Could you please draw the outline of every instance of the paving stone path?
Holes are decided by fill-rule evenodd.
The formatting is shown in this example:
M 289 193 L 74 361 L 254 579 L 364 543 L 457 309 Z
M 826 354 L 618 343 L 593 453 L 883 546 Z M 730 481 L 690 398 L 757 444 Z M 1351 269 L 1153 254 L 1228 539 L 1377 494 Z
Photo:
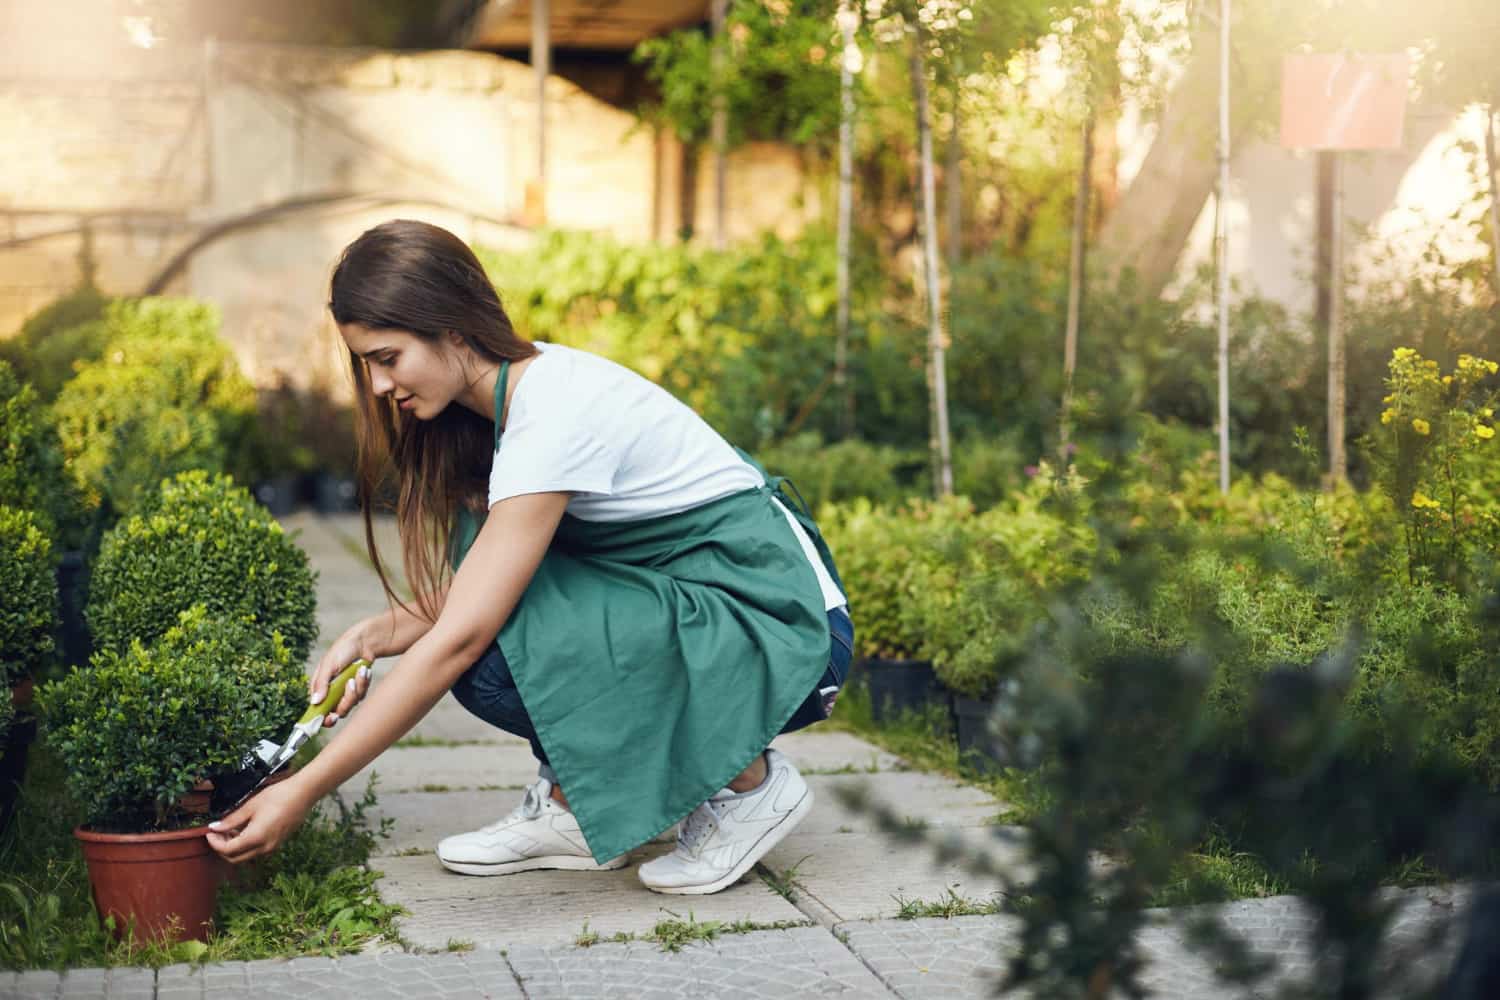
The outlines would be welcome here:
M 993 898 L 997 885 L 933 860 L 930 851 L 896 844 L 876 831 L 871 818 L 842 805 L 837 791 L 859 785 L 895 809 L 1002 857 L 1015 850 L 994 821 L 1002 806 L 981 790 L 908 768 L 894 756 L 845 733 L 810 730 L 776 740 L 807 777 L 818 803 L 805 822 L 740 883 L 712 897 L 665 897 L 647 891 L 635 876 L 636 865 L 669 849 L 668 835 L 634 852 L 631 866 L 609 873 L 539 872 L 499 878 L 462 877 L 442 870 L 432 851 L 439 838 L 493 821 L 510 810 L 537 771 L 526 744 L 473 718 L 449 696 L 400 743 L 344 787 L 357 795 L 376 771 L 379 815 L 394 822 L 372 861 L 382 898 L 409 911 L 399 926 L 407 950 L 384 947 L 359 955 L 144 969 L 0 972 L 0 998 L 248 998 L 290 993 L 302 997 L 683 998 L 896 997 L 914 1000 L 989 997 L 1015 935 L 1014 920 L 1003 915 L 897 920 L 902 900 L 938 902 L 953 894 L 978 902 Z M 363 552 L 363 533 L 356 517 L 324 518 L 303 514 L 287 519 L 320 575 L 318 614 L 324 643 L 385 604 Z M 1310 971 L 1309 920 L 1293 898 L 1232 903 L 1224 912 L 1228 923 L 1259 951 L 1283 958 L 1290 975 Z M 1188 1000 L 1236 995 L 1215 982 L 1208 962 L 1190 952 L 1172 915 L 1143 935 L 1149 982 L 1157 997 Z M 1426 941 L 1421 933 L 1462 907 L 1462 894 L 1448 889 L 1406 892 L 1395 942 L 1435 969 L 1452 949 Z M 719 922 L 721 934 L 670 953 L 646 937 L 661 920 Z M 388 567 L 399 564 L 392 525 L 387 522 L 376 533 Z

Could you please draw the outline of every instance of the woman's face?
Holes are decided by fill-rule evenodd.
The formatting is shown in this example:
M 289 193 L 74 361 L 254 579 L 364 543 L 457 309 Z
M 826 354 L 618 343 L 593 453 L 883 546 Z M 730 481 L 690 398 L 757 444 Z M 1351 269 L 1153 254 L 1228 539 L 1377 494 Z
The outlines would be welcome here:
M 339 325 L 339 330 L 349 350 L 365 360 L 372 390 L 378 396 L 390 396 L 398 402 L 400 409 L 418 419 L 432 419 L 444 410 L 466 386 L 456 349 L 452 345 L 426 340 L 403 330 L 373 329 L 356 323 Z

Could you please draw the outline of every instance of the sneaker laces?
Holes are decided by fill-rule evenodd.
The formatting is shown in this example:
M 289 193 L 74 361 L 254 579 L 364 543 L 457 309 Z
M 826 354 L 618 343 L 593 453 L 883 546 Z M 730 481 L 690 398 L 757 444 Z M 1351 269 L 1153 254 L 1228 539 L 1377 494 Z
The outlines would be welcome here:
M 548 779 L 539 777 L 534 783 L 527 787 L 520 803 L 505 817 L 483 828 L 485 832 L 495 832 L 517 822 L 534 819 L 540 815 L 545 802 L 550 796 L 552 784 Z
M 710 799 L 701 804 L 684 819 L 679 829 L 678 846 L 692 856 L 696 856 L 705 841 L 710 835 L 710 831 L 717 832 L 720 827 L 720 815 Z

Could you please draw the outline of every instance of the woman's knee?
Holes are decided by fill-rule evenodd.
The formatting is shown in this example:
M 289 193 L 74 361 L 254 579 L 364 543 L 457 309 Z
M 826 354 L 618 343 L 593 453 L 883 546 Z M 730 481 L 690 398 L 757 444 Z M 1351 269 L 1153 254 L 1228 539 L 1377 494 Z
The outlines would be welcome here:
M 455 697 L 464 708 L 481 719 L 512 734 L 530 738 L 534 733 L 534 728 L 524 706 L 508 665 L 499 647 L 496 643 L 456 681 L 451 690 Z

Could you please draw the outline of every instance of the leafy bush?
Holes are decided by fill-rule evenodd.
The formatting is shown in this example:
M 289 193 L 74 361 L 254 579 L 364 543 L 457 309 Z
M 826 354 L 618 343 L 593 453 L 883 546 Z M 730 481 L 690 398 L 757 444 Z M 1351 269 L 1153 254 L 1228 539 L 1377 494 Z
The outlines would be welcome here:
M 969 519 L 942 526 L 932 540 L 941 558 L 921 563 L 916 587 L 924 596 L 921 606 L 924 655 L 932 659 L 941 682 L 961 694 L 977 697 L 988 696 L 1028 641 L 1031 631 L 1043 617 L 1047 594 L 1086 577 L 1093 559 L 1093 535 L 1078 517 L 1062 517 L 1054 508 L 1079 495 L 1080 483 L 1057 482 L 1044 464 L 1025 489 L 1016 491 L 998 505 Z
M 1379 486 L 1393 504 L 1404 528 L 1405 571 L 1411 581 L 1428 574 L 1462 587 L 1480 563 L 1500 556 L 1500 467 L 1497 456 L 1495 408 L 1500 405 L 1495 386 L 1500 363 L 1466 354 L 1460 355 L 1451 374 L 1443 375 L 1437 363 L 1404 346 L 1392 353 L 1379 425 L 1366 439 Z
M 974 515 L 973 506 L 962 497 L 936 501 L 914 498 L 897 507 L 877 506 L 862 498 L 844 506 L 827 506 L 820 511 L 818 521 L 832 551 L 836 554 L 853 615 L 858 619 L 856 654 L 863 657 L 915 658 L 928 646 L 926 604 L 932 597 L 925 589 L 951 556 L 937 540 L 965 528 Z
M 103 358 L 79 366 L 78 375 L 64 386 L 53 408 L 59 434 L 70 471 L 92 505 L 108 500 L 115 514 L 132 513 L 142 494 L 173 473 L 194 467 L 221 471 L 240 451 L 254 415 L 254 389 L 238 370 L 231 350 L 217 337 L 218 315 L 212 306 L 187 300 L 152 298 L 111 303 L 107 312 L 108 345 Z
M 306 705 L 303 673 L 279 634 L 230 616 L 212 615 L 201 605 L 189 609 L 151 646 L 136 641 L 125 651 L 107 649 L 96 653 L 88 667 L 75 667 L 62 678 L 42 686 L 36 696 L 50 745 L 65 762 L 68 788 L 92 826 L 114 830 L 164 829 L 184 820 L 173 812 L 176 803 L 201 777 L 237 767 L 242 755 L 261 738 L 281 736 Z
M 530 335 L 599 353 L 628 366 L 672 392 L 693 407 L 731 441 L 752 452 L 800 430 L 818 431 L 826 439 L 836 436 L 844 407 L 831 390 L 835 341 L 836 271 L 831 234 L 813 231 L 790 243 L 767 235 L 758 246 L 721 252 L 681 246 L 628 246 L 587 233 L 550 233 L 535 248 L 516 254 L 478 252 L 518 328 Z M 871 255 L 855 256 L 850 334 L 859 363 L 852 370 L 861 425 L 873 429 L 869 441 L 894 441 L 888 425 L 897 418 L 916 417 L 919 429 L 926 426 L 920 359 L 920 339 L 880 307 L 880 273 Z M 900 432 L 908 440 L 924 440 L 909 430 Z M 919 367 L 910 368 L 914 344 Z
M 762 449 L 758 458 L 771 474 L 789 478 L 813 510 L 827 503 L 839 503 L 862 497 L 876 503 L 891 503 L 927 493 L 925 454 L 852 439 L 825 444 L 818 434 L 809 432 L 797 435 L 775 446 Z
M 85 516 L 81 498 L 73 488 L 64 471 L 55 433 L 32 387 L 18 380 L 7 362 L 0 360 L 0 504 L 33 511 L 43 531 L 61 548 L 79 548 L 83 543 Z
M 58 599 L 51 543 L 32 512 L 0 505 L 0 594 L 5 595 L 0 607 L 0 699 L 9 700 L 9 686 L 36 669 L 54 648 L 53 636 L 58 622 Z
M 243 489 L 226 476 L 192 470 L 162 483 L 142 512 L 123 521 L 106 533 L 95 568 L 86 615 L 97 645 L 122 652 L 135 640 L 149 642 L 173 625 L 181 611 L 200 603 L 214 616 L 253 620 L 264 632 L 281 634 L 297 663 L 304 662 L 317 633 L 315 610 L 315 575 L 309 568 L 306 554 L 284 533 L 280 525 Z
M 91 285 L 84 285 L 61 297 L 28 318 L 16 336 L 0 342 L 0 359 L 10 361 L 23 380 L 33 385 L 42 401 L 48 403 L 54 400 L 62 386 L 74 376 L 77 364 L 94 360 L 102 355 L 110 330 L 102 320 L 110 300 Z

